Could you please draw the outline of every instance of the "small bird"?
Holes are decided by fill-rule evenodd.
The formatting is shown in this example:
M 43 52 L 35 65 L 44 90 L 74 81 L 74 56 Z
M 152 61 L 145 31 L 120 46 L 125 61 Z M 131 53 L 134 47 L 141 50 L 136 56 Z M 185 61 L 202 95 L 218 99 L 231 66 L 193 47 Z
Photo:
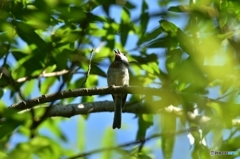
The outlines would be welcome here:
M 129 63 L 127 57 L 117 49 L 118 50 L 114 50 L 115 54 L 115 59 L 113 63 L 109 66 L 107 73 L 107 78 L 108 86 L 114 86 L 112 85 L 119 86 L 128 86 L 129 84 Z M 120 129 L 121 127 L 121 116 L 122 110 L 125 104 L 127 96 L 127 94 L 112 94 L 112 95 L 114 102 L 114 118 L 112 127 L 113 129 L 117 128 Z

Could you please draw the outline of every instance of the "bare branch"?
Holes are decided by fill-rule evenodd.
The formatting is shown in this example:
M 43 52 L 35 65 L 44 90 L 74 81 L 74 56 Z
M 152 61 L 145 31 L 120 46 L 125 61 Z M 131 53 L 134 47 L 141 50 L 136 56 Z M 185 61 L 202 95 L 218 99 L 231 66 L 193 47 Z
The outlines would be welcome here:
M 20 89 L 16 84 L 14 81 L 14 80 L 9 70 L 5 66 L 7 63 L 7 59 L 9 55 L 10 43 L 8 43 L 6 47 L 8 48 L 6 48 L 6 52 L 7 52 L 2 65 L 0 68 L 0 79 L 1 79 L 3 75 L 9 80 L 7 80 L 9 84 L 10 83 L 11 83 L 13 88 L 17 91 L 19 96 L 21 99 L 22 100 L 24 101 L 25 99 Z M 2 87 L 1 84 L 0 87 Z
M 153 96 L 158 96 L 160 97 L 165 95 L 168 94 L 175 98 L 179 95 L 189 95 L 189 94 L 181 92 L 174 91 L 172 90 L 168 90 L 160 88 L 143 87 L 133 86 L 110 86 L 112 87 L 92 88 L 84 88 L 71 90 L 66 90 L 46 95 L 44 95 L 25 101 L 23 101 L 19 103 L 11 105 L 10 108 L 14 108 L 18 110 L 22 110 L 31 108 L 37 105 L 54 101 L 61 99 L 70 98 L 70 97 L 87 96 L 97 95 L 114 94 L 122 93 L 133 94 L 139 94 Z M 201 100 L 210 101 L 215 101 L 219 103 L 225 103 L 220 101 L 219 101 L 202 96 L 198 94 L 191 94 L 192 97 L 197 99 L 201 98 Z
M 172 105 L 166 106 L 168 107 L 162 107 L 162 108 L 158 105 L 159 101 L 156 101 L 152 104 L 156 107 L 150 107 L 152 108 L 147 107 L 141 103 L 137 103 L 131 104 L 132 103 L 127 103 L 123 110 L 124 113 L 145 114 L 156 114 L 160 113 L 164 114 L 164 113 L 173 115 L 182 119 L 186 119 L 200 126 L 204 126 L 206 124 L 210 122 L 211 118 L 207 116 L 196 114 L 192 112 L 188 111 L 186 114 L 182 109 Z M 113 112 L 114 110 L 114 103 L 109 101 L 97 101 L 99 102 L 85 103 L 74 104 L 62 105 L 53 105 L 49 111 L 47 115 L 47 117 L 69 117 L 67 118 L 77 115 L 86 115 L 90 113 L 107 112 Z M 240 126 L 240 120 L 236 119 L 232 119 L 232 125 L 235 126 Z M 46 108 L 47 104 L 46 106 L 37 106 L 33 108 L 36 109 Z M 29 111 L 31 109 L 27 109 L 20 112 L 18 113 L 24 113 Z M 217 125 L 217 121 L 214 121 L 214 124 Z M 218 122 L 222 122 L 218 124 L 220 124 L 223 122 L 221 121 Z
M 43 72 L 42 74 L 34 76 L 29 76 L 20 78 L 15 81 L 19 83 L 24 82 L 32 79 L 46 77 L 51 77 L 60 76 L 65 74 L 69 72 L 69 70 L 65 70 L 64 68 L 64 70 L 53 72 L 47 73 Z
M 68 98 L 72 97 L 85 96 L 99 95 L 124 93 L 133 94 L 142 94 L 160 96 L 165 94 L 163 93 L 177 93 L 174 91 L 166 90 L 159 88 L 142 87 L 132 86 L 110 86 L 112 87 L 94 88 L 85 88 L 63 91 L 41 96 L 27 101 L 19 102 L 21 103 L 11 105 L 10 107 L 13 108 L 20 110 L 31 108 L 34 106 L 44 103 L 51 102 L 56 100 Z
M 30 128 L 31 128 L 32 136 L 31 134 L 32 138 L 36 129 L 48 116 L 48 112 L 50 111 L 51 107 L 57 99 L 54 99 L 49 102 L 52 102 L 48 105 L 50 106 L 48 107 L 44 110 L 44 114 L 38 119 L 40 120 L 33 120 L 33 121 Z M 59 86 L 58 90 L 56 94 L 60 93 L 63 88 L 65 84 L 65 80 L 69 79 L 70 78 L 69 73 L 70 75 L 75 65 L 73 62 L 72 65 L 70 67 L 69 72 L 65 75 L 66 77 Z M 26 103 L 28 102 L 27 100 Z
M 85 79 L 84 80 L 82 84 L 81 88 L 84 88 L 86 82 L 89 76 L 91 68 L 91 62 L 93 54 L 94 49 L 93 47 L 90 53 L 90 56 L 89 61 L 88 68 Z
M 22 77 L 13 81 L 16 83 L 20 83 L 32 80 L 33 79 L 46 78 L 51 77 L 55 77 L 64 75 L 70 72 L 68 71 L 70 70 L 62 69 L 64 70 L 54 72 L 46 73 L 44 72 L 38 75 L 32 76 L 31 76 Z M 4 87 L 10 84 L 11 83 L 7 83 L 5 84 L 1 84 L 0 87 Z M 72 73 L 79 73 L 81 72 L 72 71 Z

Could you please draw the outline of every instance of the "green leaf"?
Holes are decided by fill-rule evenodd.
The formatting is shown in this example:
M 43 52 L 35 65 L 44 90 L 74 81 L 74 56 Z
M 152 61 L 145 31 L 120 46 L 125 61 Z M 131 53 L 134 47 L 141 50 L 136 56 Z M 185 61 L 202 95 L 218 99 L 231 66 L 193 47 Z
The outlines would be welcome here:
M 42 127 L 41 127 L 43 131 L 46 130 L 50 131 L 56 139 L 60 139 L 65 142 L 68 142 L 68 140 L 66 136 L 60 128 L 59 125 L 62 120 L 58 119 L 53 119 L 55 120 L 48 120 L 43 123 Z
M 139 159 L 153 159 L 153 157 L 149 155 L 141 153 L 139 153 L 137 157 Z
M 129 9 L 130 10 L 131 9 L 135 9 L 137 7 L 135 5 L 128 1 L 126 1 L 125 7 Z
M 154 29 L 150 32 L 145 33 L 142 35 L 141 35 L 139 40 L 137 44 L 139 45 L 149 42 L 147 43 L 152 43 L 150 42 L 154 41 L 154 39 L 158 37 L 163 31 L 161 27 L 162 26 L 158 26 L 158 27 Z M 150 46 L 149 44 L 148 47 Z M 164 46 L 166 46 L 165 44 Z
M 52 78 L 46 78 L 41 84 L 40 90 L 41 94 L 45 94 L 49 93 L 50 88 L 51 88 L 56 81 L 57 81 L 55 77 L 50 77 Z
M 147 44 L 145 45 L 149 48 L 172 48 L 176 47 L 177 43 L 177 41 L 173 38 L 169 37 L 171 36 L 168 36 L 159 38 L 156 39 L 151 41 Z
M 24 92 L 23 90 L 24 94 L 24 97 L 29 97 L 30 96 L 31 98 L 31 95 L 35 87 L 36 81 L 35 80 L 31 80 L 27 82 L 26 83 L 23 87 L 25 88 L 23 88 Z
M 173 158 L 172 157 L 174 147 L 175 139 L 175 135 L 168 133 L 171 132 L 176 132 L 176 117 L 175 117 L 170 114 L 162 114 L 161 117 L 161 124 L 162 132 L 165 134 L 162 137 L 162 146 L 163 154 L 164 158 L 169 159 Z
M 0 89 L 0 97 L 2 97 L 4 93 L 4 90 L 2 89 Z M 0 105 L 3 105 L 3 103 L 0 103 Z M 1 84 L 1 83 L 0 82 L 0 84 Z M 1 101 L 0 100 L 0 102 L 1 102 Z
M 85 87 L 88 88 L 96 86 L 98 82 L 98 76 L 96 75 L 91 75 L 91 73 L 87 80 L 85 84 Z M 82 99 L 81 103 L 82 102 L 83 103 L 87 102 L 91 102 L 94 101 L 94 96 L 83 96 Z M 81 88 L 80 86 L 79 88 Z
M 141 11 L 142 11 L 141 18 L 139 19 L 141 19 L 140 23 L 142 35 L 143 33 L 144 35 L 147 29 L 148 23 L 150 17 L 149 16 L 149 12 L 147 11 L 148 9 L 148 5 L 145 0 L 143 0 Z
M 190 38 L 181 30 L 174 24 L 165 20 L 161 20 L 160 23 L 161 26 L 164 31 L 169 34 L 171 38 L 176 38 L 180 44 L 180 45 L 188 54 L 193 55 L 193 51 L 194 47 L 192 42 Z
M 170 34 L 172 38 L 173 37 L 176 37 L 177 35 L 178 28 L 172 23 L 171 23 L 166 20 L 162 20 L 161 19 L 160 24 L 162 28 L 165 32 Z
M 22 122 L 17 120 L 9 119 L 7 119 L 0 127 L 0 139 L 4 138 L 5 136 L 11 134 L 16 128 L 22 124 Z
M 128 36 L 130 29 L 130 23 L 131 19 L 130 18 L 130 14 L 128 10 L 127 9 L 123 9 L 122 12 L 121 21 L 120 26 L 121 34 L 120 38 L 122 46 L 125 46 Z
M 8 157 L 7 153 L 0 152 L 0 158 L 3 159 L 7 159 Z
M 105 146 L 109 147 L 113 147 L 114 145 L 114 138 L 115 136 L 112 130 L 110 129 L 106 129 L 106 130 L 102 139 L 104 140 L 102 140 L 102 144 L 105 148 Z M 105 159 L 109 158 L 113 158 L 113 151 L 103 151 L 102 156 L 101 154 L 102 158 L 107 158 Z
M 82 151 L 84 151 L 86 149 L 86 145 L 85 144 L 86 140 L 85 138 L 87 134 L 85 133 L 86 129 L 86 127 L 85 120 L 81 117 L 83 116 L 78 116 L 77 121 L 77 134 L 81 134 L 82 135 L 77 135 L 77 139 L 76 144 L 77 144 L 79 149 Z
M 146 131 L 147 131 L 149 127 L 153 125 L 153 115 L 152 115 L 142 114 L 144 115 L 139 115 L 138 118 L 138 127 L 139 125 L 137 133 L 136 140 L 144 139 L 146 136 Z
M 168 11 L 177 12 L 182 12 L 182 11 L 180 7 L 181 6 L 172 6 L 168 8 Z
M 15 22 L 15 23 L 17 30 L 18 35 L 26 42 L 28 43 L 28 45 L 32 44 L 37 46 L 38 51 L 42 53 L 45 53 L 45 48 L 46 50 L 47 46 L 44 40 L 34 31 L 32 27 L 25 23 L 21 22 Z
M 19 126 L 24 123 L 25 120 L 29 120 L 28 119 L 29 116 L 26 114 L 17 114 L 17 111 L 12 109 L 6 109 L 6 108 L 1 111 L 2 117 L 6 118 L 5 119 L 5 120 L 0 126 L 0 139 L 4 138 L 5 136 L 10 134 Z
M 26 24 L 29 24 L 32 28 L 39 29 L 46 29 L 48 26 L 49 21 L 50 23 L 50 19 L 49 15 L 43 12 L 35 11 L 29 11 L 31 12 L 27 11 L 29 12 L 27 16 L 26 14 L 27 21 Z
M 39 136 L 32 139 L 27 142 L 17 144 L 16 148 L 12 150 L 9 154 L 10 158 L 33 158 L 30 156 L 35 156 L 41 158 L 47 158 L 53 154 L 54 154 L 54 157 L 59 158 L 61 157 L 59 156 L 63 153 L 63 149 L 61 149 L 59 145 L 52 140 L 46 137 Z
M 93 74 L 98 75 L 104 77 L 106 77 L 106 72 L 105 72 L 98 66 L 94 64 L 92 64 L 92 67 L 90 73 Z

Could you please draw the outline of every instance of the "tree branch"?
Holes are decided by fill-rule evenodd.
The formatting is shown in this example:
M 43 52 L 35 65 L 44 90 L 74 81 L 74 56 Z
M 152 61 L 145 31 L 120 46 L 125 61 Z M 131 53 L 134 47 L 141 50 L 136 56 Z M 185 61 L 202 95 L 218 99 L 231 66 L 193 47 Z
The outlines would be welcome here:
M 188 120 L 200 126 L 204 126 L 206 124 L 210 122 L 211 118 L 207 116 L 196 114 L 192 112 L 188 111 L 187 113 L 182 110 L 182 109 L 172 105 L 165 107 L 159 107 L 159 104 L 156 104 L 160 101 L 155 101 L 155 107 L 151 107 L 151 108 L 147 107 L 141 103 L 129 104 L 129 103 L 124 107 L 123 111 L 124 113 L 145 114 L 151 114 L 164 113 L 173 115 L 182 119 Z M 77 115 L 85 115 L 90 113 L 105 112 L 113 112 L 114 110 L 114 103 L 109 101 L 98 101 L 100 102 L 84 103 L 77 104 L 61 105 L 53 105 L 49 110 L 47 116 L 50 117 L 71 117 Z M 232 119 L 232 125 L 235 126 L 240 126 L 240 120 L 236 119 Z M 36 109 L 46 108 L 46 106 L 37 106 L 33 108 Z M 219 120 L 220 121 L 214 121 L 214 125 L 220 124 L 223 122 Z M 19 113 L 24 113 L 30 111 L 30 109 L 27 109 L 22 111 Z
M 64 69 L 60 71 L 46 73 L 44 72 L 38 75 L 30 76 L 22 77 L 13 81 L 16 83 L 20 83 L 32 80 L 33 79 L 46 78 L 51 77 L 55 77 L 64 75 L 68 73 L 70 71 L 68 70 Z M 10 84 L 11 83 L 7 83 L 5 84 L 1 84 L 0 87 L 4 87 Z M 82 73 L 83 75 L 83 72 L 72 71 L 73 74 L 78 73 Z
M 167 92 L 170 93 L 181 94 L 174 91 L 161 89 L 162 88 L 139 87 L 135 86 L 110 86 L 112 87 L 94 88 L 86 88 L 70 90 L 67 90 L 46 95 L 44 95 L 25 101 L 23 101 L 19 103 L 11 105 L 10 107 L 18 110 L 22 110 L 30 108 L 37 105 L 53 101 L 72 97 L 85 96 L 99 95 L 112 94 L 124 93 L 133 94 L 138 94 L 153 95 L 160 96 L 166 94 Z
M 27 81 L 32 79 L 46 77 L 51 77 L 60 76 L 68 73 L 70 71 L 68 70 L 62 69 L 64 70 L 53 72 L 47 73 L 43 72 L 42 74 L 34 76 L 28 76 L 17 79 L 18 80 L 14 81 L 19 83 Z

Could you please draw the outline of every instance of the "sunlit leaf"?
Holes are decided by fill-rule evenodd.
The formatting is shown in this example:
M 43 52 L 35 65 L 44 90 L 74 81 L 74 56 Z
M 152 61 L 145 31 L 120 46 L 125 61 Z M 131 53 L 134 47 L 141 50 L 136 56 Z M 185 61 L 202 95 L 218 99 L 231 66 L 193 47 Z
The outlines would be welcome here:
M 172 116 L 171 116 L 168 114 L 165 114 L 161 115 L 161 121 L 162 129 L 162 133 L 163 131 L 166 135 L 163 135 L 162 138 L 162 146 L 163 154 L 164 158 L 170 159 L 173 154 L 173 150 L 175 141 L 175 136 L 171 134 L 167 135 L 170 130 L 171 131 L 176 131 L 176 118 Z
M 102 144 L 105 146 L 109 146 L 107 147 L 114 146 L 114 138 L 115 136 L 112 130 L 108 129 L 106 129 L 105 135 L 103 137 Z M 113 151 L 104 151 L 102 154 L 102 158 L 112 158 L 113 154 Z
M 30 80 L 32 81 L 27 82 L 25 86 L 24 87 L 25 92 L 24 90 L 24 96 L 27 97 L 29 97 L 32 93 L 33 89 L 34 91 L 35 85 L 36 84 L 34 80 Z

